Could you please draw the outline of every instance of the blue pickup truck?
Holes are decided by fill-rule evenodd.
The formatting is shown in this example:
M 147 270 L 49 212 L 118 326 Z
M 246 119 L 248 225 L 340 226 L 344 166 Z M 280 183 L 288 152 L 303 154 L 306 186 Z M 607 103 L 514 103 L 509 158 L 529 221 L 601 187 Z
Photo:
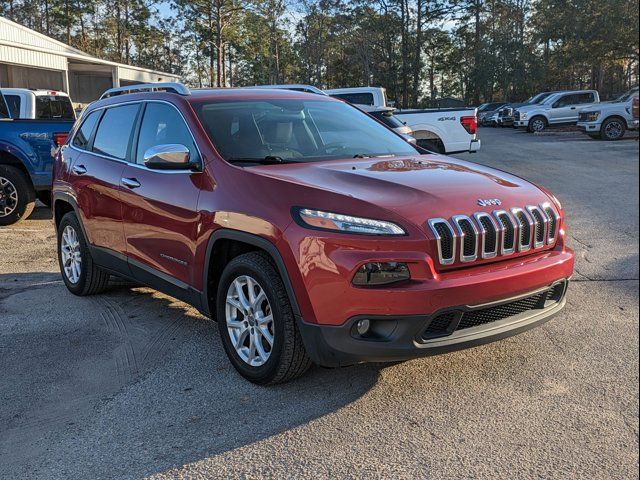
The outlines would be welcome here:
M 0 91 L 0 226 L 10 225 L 28 217 L 34 209 L 36 198 L 50 206 L 53 157 L 56 148 L 64 142 L 75 120 L 75 114 L 69 97 L 64 93 L 55 91 L 3 88 Z

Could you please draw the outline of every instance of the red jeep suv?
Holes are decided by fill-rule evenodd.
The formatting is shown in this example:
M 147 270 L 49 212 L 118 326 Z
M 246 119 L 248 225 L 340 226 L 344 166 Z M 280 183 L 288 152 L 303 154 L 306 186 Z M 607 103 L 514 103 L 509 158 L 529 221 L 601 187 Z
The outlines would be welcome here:
M 567 248 L 563 211 L 557 199 L 547 191 L 510 174 L 422 150 L 355 107 L 330 97 L 283 90 L 249 89 L 189 90 L 181 84 L 163 84 L 112 89 L 88 107 L 55 158 L 53 197 L 60 269 L 67 288 L 77 296 L 102 292 L 111 275 L 132 279 L 182 300 L 217 320 L 224 349 L 236 369 L 246 378 L 261 385 L 286 381 L 303 374 L 312 363 L 332 367 L 372 361 L 396 361 L 478 345 L 513 335 L 544 322 L 564 307 L 568 280 L 573 270 L 573 252 Z

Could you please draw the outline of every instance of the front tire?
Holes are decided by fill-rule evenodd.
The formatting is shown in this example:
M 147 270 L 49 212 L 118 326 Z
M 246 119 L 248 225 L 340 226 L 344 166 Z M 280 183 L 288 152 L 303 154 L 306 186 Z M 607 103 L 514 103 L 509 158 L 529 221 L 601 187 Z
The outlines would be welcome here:
M 600 130 L 601 138 L 608 141 L 612 141 L 619 140 L 625 136 L 626 127 L 623 120 L 618 118 L 611 118 L 606 120 L 602 125 Z
M 530 133 L 538 133 L 543 131 L 547 128 L 548 124 L 546 118 L 541 116 L 536 116 L 530 120 L 527 128 Z
M 252 252 L 236 257 L 227 265 L 222 274 L 217 292 L 216 311 L 219 330 L 224 349 L 232 364 L 241 375 L 253 383 L 265 385 L 287 382 L 304 374 L 311 365 L 311 361 L 306 353 L 286 289 L 280 276 L 267 255 L 260 252 Z
M 14 224 L 27 218 L 32 212 L 35 206 L 35 191 L 29 181 L 21 171 L 14 167 L 6 165 L 0 165 L 0 226 L 5 226 Z
M 58 245 L 58 260 L 63 280 L 69 291 L 77 296 L 85 296 L 100 293 L 105 290 L 108 284 L 110 275 L 94 264 L 87 242 L 75 213 L 69 212 L 62 219 L 57 229 Z

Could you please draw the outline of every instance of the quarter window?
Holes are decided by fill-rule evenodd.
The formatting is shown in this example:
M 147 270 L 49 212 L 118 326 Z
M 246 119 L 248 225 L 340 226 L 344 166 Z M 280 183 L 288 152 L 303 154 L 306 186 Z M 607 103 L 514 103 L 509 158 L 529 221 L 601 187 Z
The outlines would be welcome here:
M 99 118 L 101 111 L 95 111 L 90 113 L 87 117 L 82 123 L 75 136 L 72 143 L 75 147 L 85 150 L 87 149 L 92 133 Z
M 93 146 L 93 151 L 97 153 L 113 157 L 119 159 L 125 159 L 127 155 L 127 151 L 130 137 L 139 107 L 139 104 L 131 104 L 121 106 L 108 108 L 104 114 L 102 119 L 98 127 Z
M 176 109 L 170 105 L 159 103 L 148 103 L 145 110 L 143 120 L 141 125 L 137 147 L 136 159 L 136 163 L 140 164 L 144 164 L 144 154 L 149 148 L 160 145 L 173 144 L 179 144 L 187 147 L 190 152 L 192 162 L 196 161 L 197 150 L 194 144 L 192 136 L 182 117 Z

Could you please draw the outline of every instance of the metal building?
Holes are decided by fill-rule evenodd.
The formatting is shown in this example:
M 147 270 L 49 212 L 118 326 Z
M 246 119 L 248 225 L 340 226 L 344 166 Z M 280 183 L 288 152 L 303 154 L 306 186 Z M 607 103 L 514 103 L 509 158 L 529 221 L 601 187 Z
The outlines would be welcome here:
M 143 83 L 172 82 L 181 80 L 175 75 L 99 59 L 51 38 L 0 16 L 0 86 L 6 87 L 46 89 L 68 92 L 74 104 L 85 104 L 95 100 L 108 88 Z

